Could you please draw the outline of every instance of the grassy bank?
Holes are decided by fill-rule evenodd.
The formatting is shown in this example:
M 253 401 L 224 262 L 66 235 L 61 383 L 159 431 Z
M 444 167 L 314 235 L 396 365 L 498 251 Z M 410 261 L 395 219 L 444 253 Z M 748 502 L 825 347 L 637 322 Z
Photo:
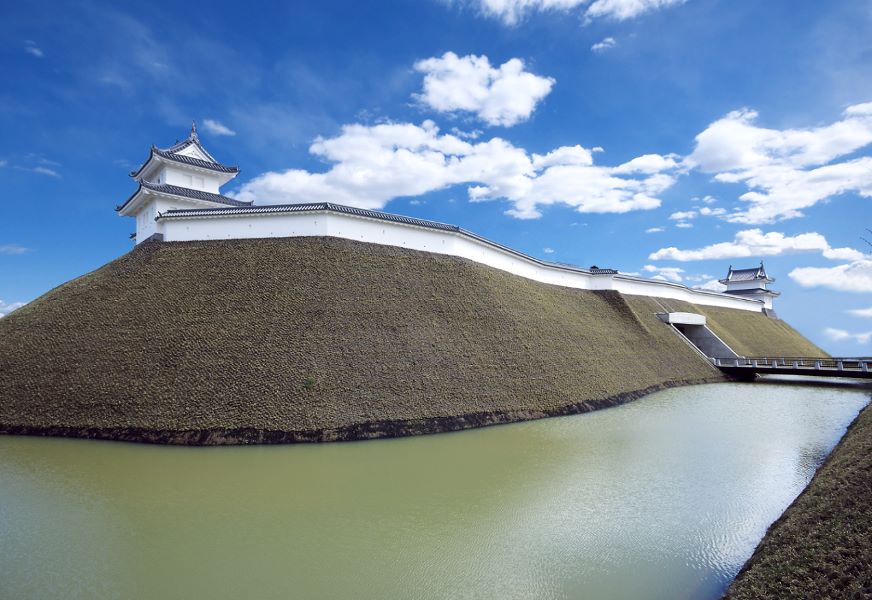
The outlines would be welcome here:
M 639 298 L 630 302 L 639 303 L 659 312 L 672 311 L 698 313 L 706 316 L 707 326 L 738 354 L 744 356 L 792 356 L 813 357 L 828 356 L 825 352 L 805 338 L 784 321 L 770 318 L 763 314 L 724 308 L 696 305 L 669 299 L 657 299 Z
M 808 487 L 771 527 L 751 558 L 726 593 L 725 598 L 732 600 L 806 598 L 825 599 L 851 599 L 872 598 L 872 404 L 861 412 L 840 443 L 817 472 Z
M 588 410 L 617 403 L 663 387 L 718 379 L 722 376 L 655 316 L 664 307 L 652 299 L 547 286 L 458 258 L 331 238 L 290 238 L 143 245 L 94 272 L 63 285 L 0 321 L 0 431 L 147 440 L 174 443 L 225 443 L 349 439 L 439 431 Z M 808 343 L 799 334 L 762 315 L 727 310 L 717 317 L 719 334 L 732 336 L 755 354 L 769 353 L 776 338 L 783 354 L 804 354 Z

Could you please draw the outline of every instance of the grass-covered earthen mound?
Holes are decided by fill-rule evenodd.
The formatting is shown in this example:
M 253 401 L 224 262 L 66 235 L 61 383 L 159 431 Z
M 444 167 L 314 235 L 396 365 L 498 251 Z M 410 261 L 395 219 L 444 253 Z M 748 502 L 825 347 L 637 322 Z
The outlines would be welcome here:
M 663 304 L 650 299 L 544 285 L 459 258 L 330 238 L 294 238 L 176 243 L 148 243 L 89 274 L 58 287 L 0 321 L 0 431 L 200 444 L 350 439 L 441 431 L 588 410 L 620 402 L 665 386 L 719 379 L 721 375 L 655 316 Z M 701 310 L 717 321 L 716 332 L 753 353 L 806 354 L 807 341 L 779 322 L 748 312 Z
M 858 599 L 872 598 L 872 404 L 864 409 L 805 490 L 770 529 L 724 597 L 730 600 L 787 599 Z
M 661 312 L 688 312 L 706 315 L 706 325 L 731 348 L 741 356 L 768 357 L 825 357 L 829 355 L 797 332 L 785 321 L 771 318 L 763 314 L 726 308 L 696 305 L 685 302 L 661 298 L 627 297 L 628 302 L 634 306 L 643 306 L 652 311 Z

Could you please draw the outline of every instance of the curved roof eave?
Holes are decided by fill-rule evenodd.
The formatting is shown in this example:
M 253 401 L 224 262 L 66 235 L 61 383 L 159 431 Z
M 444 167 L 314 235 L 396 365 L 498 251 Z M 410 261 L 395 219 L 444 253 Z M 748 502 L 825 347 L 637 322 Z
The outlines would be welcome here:
M 153 146 L 147 159 L 137 170 L 130 172 L 130 176 L 134 178 L 139 177 L 154 160 L 164 160 L 203 169 L 214 172 L 233 175 L 237 175 L 240 171 L 237 166 L 224 165 L 217 162 L 213 163 L 192 157 L 177 154 L 159 149 Z
M 200 202 L 210 203 L 217 206 L 202 210 L 209 210 L 225 208 L 245 208 L 250 206 L 251 202 L 240 201 L 222 195 L 165 184 L 154 184 L 140 180 L 137 190 L 122 204 L 114 209 L 120 214 L 125 215 L 125 209 L 143 192 L 178 198 Z

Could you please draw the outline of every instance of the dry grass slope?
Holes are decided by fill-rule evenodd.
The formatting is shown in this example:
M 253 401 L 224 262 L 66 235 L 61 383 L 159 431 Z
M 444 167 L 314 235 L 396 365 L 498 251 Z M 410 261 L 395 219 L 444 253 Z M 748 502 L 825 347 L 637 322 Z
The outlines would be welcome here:
M 828 354 L 805 338 L 784 321 L 770 318 L 762 314 L 725 308 L 697 305 L 669 299 L 638 297 L 627 297 L 631 305 L 645 306 L 657 312 L 690 312 L 705 315 L 708 327 L 739 355 L 746 356 L 824 357 Z
M 806 489 L 780 519 L 773 524 L 752 557 L 724 596 L 729 600 L 760 599 L 858 599 L 872 598 L 872 404 L 860 415 Z
M 58 287 L 0 321 L 0 431 L 206 444 L 359 438 L 429 432 L 588 410 L 635 397 L 645 390 L 721 377 L 654 315 L 660 310 L 649 298 L 625 298 L 615 292 L 587 292 L 540 284 L 458 258 L 331 238 L 281 239 L 145 244 L 96 271 Z M 766 353 L 756 336 L 759 327 L 784 327 L 765 317 L 726 311 L 717 322 L 755 353 Z M 784 330 L 792 354 L 802 353 L 803 338 L 791 330 Z

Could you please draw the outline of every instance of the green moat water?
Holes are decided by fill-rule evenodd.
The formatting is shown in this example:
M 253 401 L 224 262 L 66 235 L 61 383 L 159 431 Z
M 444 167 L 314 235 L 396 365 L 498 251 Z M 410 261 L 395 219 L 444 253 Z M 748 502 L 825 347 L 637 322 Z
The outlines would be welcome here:
M 753 550 L 763 533 L 802 489 L 869 397 L 868 388 L 716 384 L 663 391 L 625 406 L 587 414 L 442 435 L 343 444 L 208 448 L 164 447 L 109 442 L 0 436 L 0 599 L 211 598 L 717 598 Z

